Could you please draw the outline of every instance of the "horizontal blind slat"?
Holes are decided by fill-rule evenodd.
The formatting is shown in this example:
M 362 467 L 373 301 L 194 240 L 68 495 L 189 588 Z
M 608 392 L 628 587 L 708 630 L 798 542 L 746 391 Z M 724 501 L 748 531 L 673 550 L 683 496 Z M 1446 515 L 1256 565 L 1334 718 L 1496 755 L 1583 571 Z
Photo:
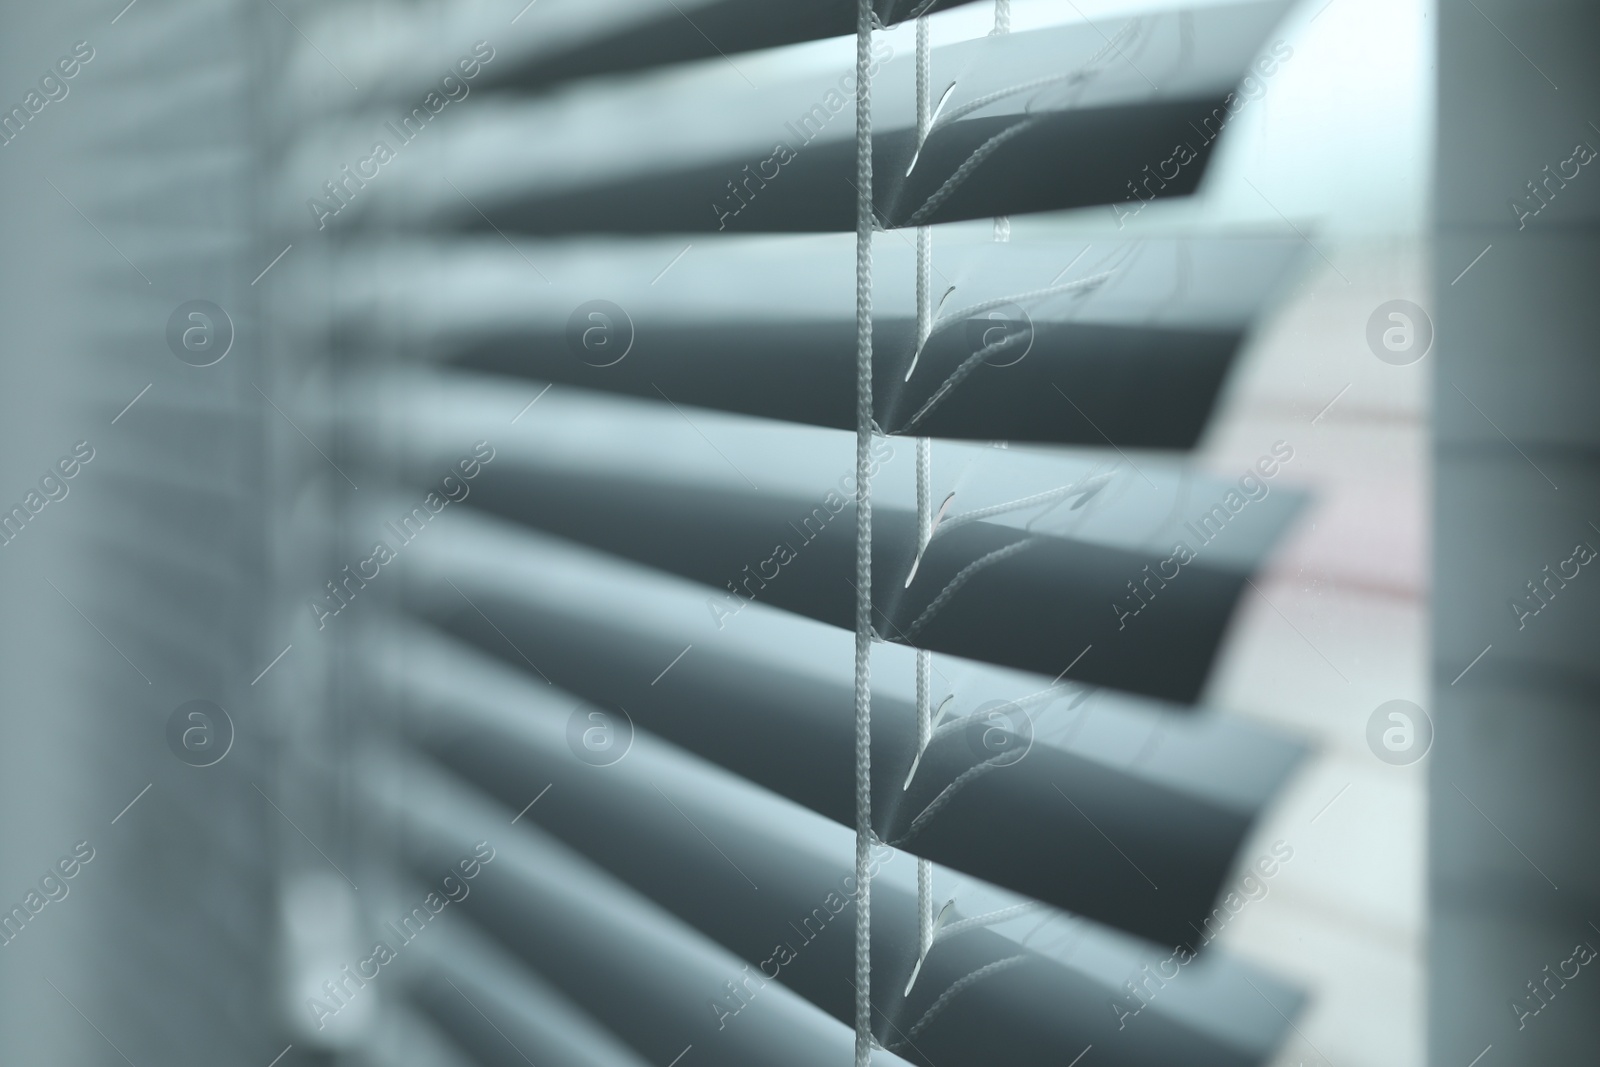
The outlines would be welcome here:
M 770 958 L 786 940 L 793 957 L 776 970 L 779 982 L 844 1023 L 851 1017 L 848 910 L 849 835 L 837 827 L 826 847 L 811 836 L 786 834 L 794 819 L 774 820 L 770 806 L 700 786 L 704 775 L 677 773 L 677 760 L 639 735 L 627 760 L 605 769 L 575 766 L 528 815 L 544 834 L 582 851 L 603 870 L 754 966 Z M 879 1041 L 918 1063 L 979 1064 L 1003 1055 L 1009 1062 L 1043 1066 L 1059 1062 L 1062 1050 L 1102 1043 L 1109 1064 L 1143 1067 L 1174 1060 L 1237 1067 L 1260 1062 L 1260 1053 L 1220 1040 L 1204 1023 L 1164 1011 L 1158 1000 L 1138 1028 L 1121 1029 L 1105 1005 L 1117 990 L 1117 979 L 1062 965 L 988 929 L 974 929 L 934 946 L 908 998 L 903 989 L 916 958 L 915 892 L 881 875 L 874 884 L 874 1002 L 885 1021 L 875 1028 Z M 579 921 L 577 914 L 550 911 L 520 863 L 511 873 L 517 884 L 484 880 L 467 907 L 514 944 L 529 937 L 520 950 L 550 959 L 554 925 Z M 453 777 L 471 778 L 508 808 L 540 752 L 503 742 L 499 745 L 467 744 L 438 752 Z M 937 1012 L 937 1021 L 906 1042 L 906 1034 L 956 982 L 981 971 L 985 974 Z M 1226 1001 L 1258 996 L 1241 982 L 1222 992 Z M 649 951 L 636 952 L 636 967 L 654 970 Z M 593 974 L 572 979 L 578 985 L 603 981 Z M 432 817 L 448 810 L 429 796 Z M 568 873 L 546 865 L 545 879 Z M 583 962 L 563 962 L 563 969 L 582 970 Z M 638 1014 L 651 1015 L 650 1005 L 635 1005 Z M 718 1033 L 735 1032 L 742 1018 Z
M 1164 565 L 1175 568 L 1171 546 L 1148 548 L 1073 542 L 979 520 L 934 537 L 924 552 L 910 589 L 894 578 L 874 586 L 875 623 L 883 640 L 1171 700 L 1196 700 L 1252 567 L 1200 553 L 1163 580 Z M 720 596 L 734 583 L 734 598 L 756 596 L 773 606 L 849 630 L 853 614 L 853 502 L 821 506 L 805 497 L 667 483 L 617 472 L 562 470 L 505 461 L 481 474 L 472 499 L 479 509 L 705 584 Z M 908 510 L 877 506 L 874 510 L 873 572 L 897 577 L 910 574 L 916 555 L 916 515 Z M 1295 508 L 1281 493 L 1278 506 L 1240 515 L 1241 525 L 1260 523 L 1280 531 Z
M 1298 759 L 1299 747 L 1256 731 L 1228 731 L 1229 763 L 1251 768 L 1247 779 L 1224 786 L 1166 770 L 1124 767 L 1125 754 L 1144 750 L 1153 734 L 1149 717 L 1122 718 L 1115 697 L 1064 684 L 1045 700 L 1036 690 L 985 688 L 982 677 L 939 665 L 961 679 L 952 693 L 951 722 L 918 760 L 915 704 L 891 689 L 875 693 L 873 756 L 875 827 L 881 839 L 985 880 L 1158 941 L 1182 942 L 1209 913 L 1248 831 Z M 793 658 L 752 658 L 718 642 L 711 626 L 687 633 L 636 615 L 595 587 L 592 603 L 546 599 L 496 558 L 476 552 L 472 568 L 441 569 L 435 556 L 416 560 L 412 574 L 428 587 L 408 596 L 421 614 L 515 670 L 543 679 L 602 708 L 624 709 L 631 722 L 844 825 L 851 825 L 852 733 L 850 679 L 815 666 L 824 645 L 796 649 Z M 1219 761 L 1205 722 L 1171 724 L 1172 710 L 1156 713 L 1169 767 L 1186 759 Z M 1102 735 L 1119 729 L 1127 740 L 1102 757 L 1062 749 L 1047 738 L 1094 714 Z M 1014 825 L 1017 812 L 1028 812 L 1029 840 L 1050 841 L 1049 849 L 1017 848 L 1013 837 L 989 829 Z M 934 815 L 923 815 L 947 787 L 1003 751 L 1007 755 L 940 803 Z M 640 609 L 651 598 L 646 588 L 634 587 L 630 597 Z M 436 671 L 441 678 L 482 670 L 480 665 Z M 995 721 L 974 714 L 999 708 Z M 421 683 L 438 700 L 446 693 Z
M 374 818 L 405 827 L 407 839 L 401 863 L 412 875 L 426 879 L 457 858 L 466 840 L 490 839 L 496 858 L 481 872 L 460 907 L 503 946 L 651 1063 L 666 1063 L 692 1043 L 699 1062 L 720 1067 L 739 1067 L 757 1062 L 782 1067 L 810 1067 L 820 1061 L 849 1055 L 851 1030 L 784 988 L 768 988 L 748 1017 L 720 1031 L 706 1001 L 742 974 L 740 960 L 552 837 L 526 824 L 512 828 L 502 809 L 456 777 L 415 759 L 400 763 L 406 782 L 405 797 L 398 803 L 377 786 L 361 796 Z M 903 1062 L 884 1054 L 887 1065 Z M 395 764 L 387 755 L 378 766 Z
M 592 86 L 525 103 L 502 95 L 457 117 L 417 108 L 384 126 L 391 155 L 422 134 L 451 161 L 449 172 L 390 163 L 395 174 L 356 180 L 324 205 L 342 228 L 369 226 L 561 234 L 776 232 L 848 232 L 853 229 L 854 127 L 842 114 L 852 89 L 842 56 L 838 74 L 796 78 L 752 90 L 737 72 L 717 63 Z M 978 39 L 933 50 L 934 82 L 953 85 L 944 111 L 919 147 L 909 56 L 883 62 L 874 82 L 874 204 L 881 226 L 900 227 L 1185 195 L 1196 188 L 1216 141 L 1233 115 L 1233 91 L 1288 4 L 1283 0 L 1254 2 L 1132 17 L 1108 34 L 1088 23 Z M 337 126 L 306 136 L 283 177 L 298 188 L 320 188 Z

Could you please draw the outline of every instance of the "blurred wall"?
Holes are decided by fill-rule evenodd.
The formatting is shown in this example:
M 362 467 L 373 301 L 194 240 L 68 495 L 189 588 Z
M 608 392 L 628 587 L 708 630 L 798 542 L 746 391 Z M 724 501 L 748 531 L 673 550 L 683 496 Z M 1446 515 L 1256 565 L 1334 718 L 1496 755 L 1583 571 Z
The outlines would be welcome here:
M 257 630 L 274 519 L 267 503 L 262 390 L 275 384 L 258 361 L 251 277 L 258 268 L 252 213 L 258 177 L 259 61 L 273 45 L 253 7 L 230 2 L 142 0 L 114 5 L 7 5 L 0 12 L 0 190 L 5 236 L 0 248 L 0 502 L 13 521 L 0 538 L 0 672 L 6 695 L 0 769 L 0 906 L 13 921 L 0 936 L 0 1059 L 7 1063 L 267 1062 L 284 1047 L 267 1001 L 272 923 L 272 813 L 259 791 L 274 791 L 270 705 L 253 678 L 272 656 Z M 192 300 L 226 310 L 189 319 Z
M 1592 286 L 1600 260 L 1600 163 L 1600 69 L 1594 61 L 1600 18 L 1591 4 L 1569 1 L 1441 0 L 1435 263 L 1437 314 L 1434 674 L 1439 738 L 1431 782 L 1431 1062 L 1441 1067 L 1594 1062 L 1600 1035 L 1600 968 L 1585 960 L 1600 944 L 1600 865 L 1593 848 L 1600 784 L 1593 765 L 1600 743 L 1595 707 L 1600 673 L 1600 567 L 1584 560 L 1600 547 L 1597 395 L 1600 385 L 1594 338 L 1600 321 Z

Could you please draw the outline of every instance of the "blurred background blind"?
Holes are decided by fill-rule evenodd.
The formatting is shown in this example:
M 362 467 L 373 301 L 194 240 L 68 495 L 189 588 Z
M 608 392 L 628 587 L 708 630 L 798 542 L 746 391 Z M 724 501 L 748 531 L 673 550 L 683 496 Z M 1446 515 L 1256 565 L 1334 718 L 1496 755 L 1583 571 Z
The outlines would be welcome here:
M 93 1020 L 83 1059 L 175 1048 L 381 1063 L 810 1062 L 849 1055 L 851 819 L 853 12 L 849 4 L 286 5 L 248 11 L 146 0 L 106 23 L 113 94 L 76 170 L 40 168 L 59 218 L 79 219 L 72 254 L 105 277 L 105 315 L 75 327 L 98 352 L 148 348 L 153 307 L 176 361 L 134 383 L 60 447 L 107 442 L 86 465 L 109 521 L 74 533 L 94 547 L 97 571 L 65 573 L 40 552 L 59 609 L 109 654 L 78 684 L 93 699 L 149 688 L 164 723 L 184 700 L 211 701 L 204 720 L 181 719 L 177 743 L 190 766 L 137 737 L 153 771 L 128 771 L 104 794 L 132 802 L 104 834 L 145 818 L 160 847 L 120 860 L 122 902 L 76 932 L 150 979 L 58 973 L 25 998 Z M 1249 218 L 1220 197 L 1180 215 L 1180 202 L 1290 73 L 1309 13 L 1279 3 L 1209 4 L 1186 10 L 940 4 L 931 21 L 927 138 L 918 137 L 912 4 L 880 12 L 872 195 L 883 229 L 875 238 L 874 1034 L 889 1061 L 1262 1064 L 1284 1054 L 1305 989 L 1226 947 L 1240 900 L 1263 896 L 1294 847 L 1262 839 L 1257 818 L 1290 781 L 1305 745 L 1272 723 L 1199 708 L 1243 598 L 1314 499 L 1297 478 L 1293 435 L 1266 439 L 1239 463 L 1192 451 L 1215 440 L 1250 349 L 1306 275 L 1329 262 L 1276 210 Z M 931 738 L 920 744 L 916 648 L 931 651 Z M 183 741 L 182 722 L 233 742 L 211 766 Z M 6 152 L 31 149 L 70 96 L 38 114 Z M 917 226 L 929 226 L 926 318 L 919 324 Z M 193 1019 L 136 1002 L 193 988 Z M 930 861 L 934 942 L 918 898 L 918 857 Z M 916 437 L 932 438 L 930 475 L 919 494 Z

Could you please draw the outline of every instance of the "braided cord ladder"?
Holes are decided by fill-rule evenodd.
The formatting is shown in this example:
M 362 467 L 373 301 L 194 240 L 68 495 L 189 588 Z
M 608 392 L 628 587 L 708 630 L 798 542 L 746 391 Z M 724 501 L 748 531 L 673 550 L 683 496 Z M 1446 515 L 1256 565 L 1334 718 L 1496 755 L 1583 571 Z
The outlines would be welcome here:
M 855 934 L 855 1067 L 870 1067 L 872 1042 L 870 985 L 871 959 L 869 853 L 872 836 L 870 776 L 871 748 L 870 656 L 872 643 L 870 449 L 874 427 L 872 377 L 872 251 L 873 229 L 870 64 L 874 13 L 871 0 L 857 0 L 856 53 L 856 184 L 857 190 L 856 245 L 856 312 L 857 346 L 856 504 L 857 509 L 854 695 L 855 711 L 855 778 L 856 800 L 855 876 L 857 899 Z
M 931 286 L 931 227 L 918 226 L 916 240 L 917 266 L 916 289 L 917 319 L 917 351 L 926 343 L 932 327 Z M 928 136 L 931 120 L 931 55 L 927 17 L 918 17 L 916 28 L 916 94 L 919 149 Z M 920 436 L 916 441 L 916 479 L 919 549 L 925 549 L 931 533 L 931 441 Z M 916 688 L 919 756 L 931 739 L 931 698 L 930 689 L 931 653 L 919 648 L 916 653 Z M 918 858 L 917 865 L 919 931 L 919 954 L 925 954 L 931 946 L 933 935 L 932 867 L 929 860 Z
M 995 23 L 991 35 L 1002 35 L 1009 34 L 1011 30 L 1011 21 L 1010 0 L 995 0 Z M 994 220 L 994 239 L 998 242 L 1008 242 L 1010 238 L 1010 222 L 1008 216 L 997 216 Z

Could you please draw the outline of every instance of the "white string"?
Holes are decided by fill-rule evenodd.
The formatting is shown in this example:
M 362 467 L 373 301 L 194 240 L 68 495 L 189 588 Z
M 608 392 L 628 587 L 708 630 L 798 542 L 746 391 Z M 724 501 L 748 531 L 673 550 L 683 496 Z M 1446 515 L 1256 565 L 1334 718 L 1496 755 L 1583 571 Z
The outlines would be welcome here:
M 995 0 L 995 22 L 992 34 L 997 35 L 1009 34 L 1011 27 L 1010 0 Z M 997 216 L 994 220 L 994 241 L 999 242 L 1010 242 L 1010 224 L 1008 216 Z
M 1100 492 L 1103 487 L 1111 481 L 1112 476 L 1109 471 L 1080 480 L 1075 483 L 987 507 L 966 511 L 941 522 L 941 529 L 950 529 L 997 515 L 1046 503 L 1058 503 L 1062 500 L 1075 495 L 1082 498 L 1073 510 L 1083 507 Z
M 1076 690 L 1074 697 L 1067 707 L 1069 711 L 1078 706 L 1092 692 L 1091 688 L 1076 682 L 1062 682 L 1058 680 L 1044 689 L 1028 694 L 992 708 L 985 708 L 981 713 L 977 711 L 952 719 L 935 729 L 928 743 L 945 737 L 952 733 L 959 732 L 978 720 L 980 715 L 1003 714 L 1013 710 L 1024 710 L 1042 702 L 1066 695 Z M 1064 745 L 1067 738 L 1060 738 L 1059 742 Z
M 855 1067 L 870 1067 L 872 1045 L 870 983 L 871 963 L 869 848 L 873 836 L 871 818 L 871 695 L 870 691 L 871 617 L 871 543 L 870 450 L 874 425 L 872 379 L 872 306 L 873 172 L 871 152 L 871 42 L 875 15 L 871 0 L 857 0 L 856 55 L 856 295 L 857 361 L 856 450 L 857 509 L 854 695 L 855 699 L 855 780 L 856 800 L 855 875 L 856 879 L 854 1057 Z
M 928 21 L 922 16 L 916 24 L 916 86 L 919 150 L 931 127 L 931 52 Z M 931 277 L 931 227 L 922 226 L 917 229 L 917 344 L 919 353 L 932 330 Z M 919 437 L 916 442 L 919 553 L 932 536 L 931 494 L 931 440 Z M 918 760 L 932 734 L 930 686 L 931 653 L 919 648 L 916 653 L 916 685 L 918 720 Z M 929 860 L 918 858 L 917 865 L 919 933 L 919 953 L 925 954 L 932 945 L 935 921 L 932 888 L 932 866 Z
M 1006 87 L 975 98 L 948 111 L 941 111 L 936 126 L 941 127 L 958 121 L 967 115 L 983 109 L 999 101 L 1024 92 L 1063 82 L 1080 83 L 1100 74 L 1099 65 L 1118 51 L 1125 38 L 1139 36 L 1142 30 L 1140 20 L 1133 19 L 1123 25 L 1080 67 L 1067 71 L 1060 71 Z M 1031 103 L 1024 107 L 1024 114 L 1033 112 Z
M 982 364 L 994 356 L 1025 342 L 1032 345 L 1032 326 L 1026 331 L 1006 334 L 1000 340 L 990 343 L 967 357 L 933 393 L 929 398 L 895 433 L 905 433 L 911 430 L 943 402 L 946 397 Z M 993 300 L 964 309 L 963 315 L 1036 298 L 1041 296 L 1072 290 L 1086 293 L 1092 291 L 1112 275 L 1108 273 L 1080 279 L 1043 290 Z
M 983 312 L 1014 303 L 1020 304 L 1068 292 L 1086 294 L 1091 292 L 1116 274 L 1116 268 L 1083 276 L 1064 283 L 1054 283 L 1046 287 L 994 298 L 960 308 L 948 314 L 941 314 L 934 325 L 965 320 Z
M 916 679 L 918 714 L 918 755 L 925 750 L 932 734 L 930 696 L 931 653 L 920 648 L 916 654 Z M 930 861 L 919 857 L 917 865 L 920 952 L 931 946 L 933 934 L 932 866 Z M 928 440 L 918 438 L 919 490 L 926 484 Z M 919 492 L 919 501 L 927 497 Z
M 963 585 L 979 572 L 1041 542 L 1043 538 L 1030 536 L 990 552 L 962 568 L 946 585 L 904 632 L 906 640 L 913 640 Z
M 931 653 L 923 648 L 916 651 L 916 687 L 918 718 L 918 755 L 925 751 L 932 734 L 930 681 L 931 669 Z M 923 547 L 931 535 L 931 441 L 926 438 L 918 438 L 916 443 L 917 463 L 918 528 Z M 930 861 L 919 857 L 917 864 L 919 921 L 919 951 L 925 952 L 932 945 L 934 920 L 932 890 L 932 869 Z M 922 282 L 926 275 L 919 277 L 919 290 L 926 292 Z
M 919 834 L 922 829 L 949 804 L 954 797 L 973 781 L 1003 767 L 1011 765 L 1016 759 L 1009 753 L 1002 753 L 970 767 L 955 778 L 912 820 L 903 834 L 888 844 L 899 849 Z
M 918 17 L 916 29 L 916 91 L 918 115 L 918 143 L 919 147 L 925 142 L 931 127 L 931 52 L 927 17 Z
M 931 440 L 919 437 L 916 441 L 918 521 L 919 550 L 926 547 L 932 533 L 931 482 Z M 931 689 L 931 652 L 919 648 L 916 652 L 916 690 L 918 721 L 918 760 L 925 750 L 932 734 Z M 931 861 L 918 857 L 917 864 L 919 934 L 919 952 L 925 953 L 931 946 L 934 934 L 934 914 Z M 919 325 L 927 319 L 923 312 L 927 304 L 927 271 L 919 270 L 918 283 Z M 922 227 L 918 234 L 919 252 L 928 244 L 927 227 Z
M 951 985 L 929 1008 L 918 1021 L 905 1034 L 904 1039 L 887 1047 L 896 1053 L 912 1043 L 917 1035 L 963 991 L 992 974 L 1003 972 L 1028 961 L 1033 957 L 1026 955 L 1018 955 L 1000 959 L 971 972 Z
M 939 935 L 941 941 L 968 930 L 995 925 L 1041 909 L 1045 906 L 1039 901 L 1030 901 L 1000 909 L 981 915 L 951 923 L 942 928 Z
M 1135 20 L 1127 24 L 1081 67 L 1073 71 L 1061 72 L 1008 87 L 973 100 L 942 115 L 938 125 L 953 123 L 965 115 L 1020 92 L 1060 82 L 1080 84 L 1099 74 L 1098 65 L 1115 50 L 1120 52 L 1117 42 L 1132 30 L 1136 36 L 1140 24 Z M 1031 102 L 1024 109 L 1024 118 L 993 136 L 975 150 L 968 158 L 924 204 L 906 220 L 906 225 L 920 225 L 991 155 L 1012 138 L 1036 125 L 1044 116 L 1033 113 Z
M 995 134 L 976 149 L 917 210 L 908 220 L 909 224 L 920 225 L 930 218 L 940 205 L 962 185 L 975 170 L 1009 140 L 1038 124 L 1041 119 L 1037 116 L 1030 116 Z

